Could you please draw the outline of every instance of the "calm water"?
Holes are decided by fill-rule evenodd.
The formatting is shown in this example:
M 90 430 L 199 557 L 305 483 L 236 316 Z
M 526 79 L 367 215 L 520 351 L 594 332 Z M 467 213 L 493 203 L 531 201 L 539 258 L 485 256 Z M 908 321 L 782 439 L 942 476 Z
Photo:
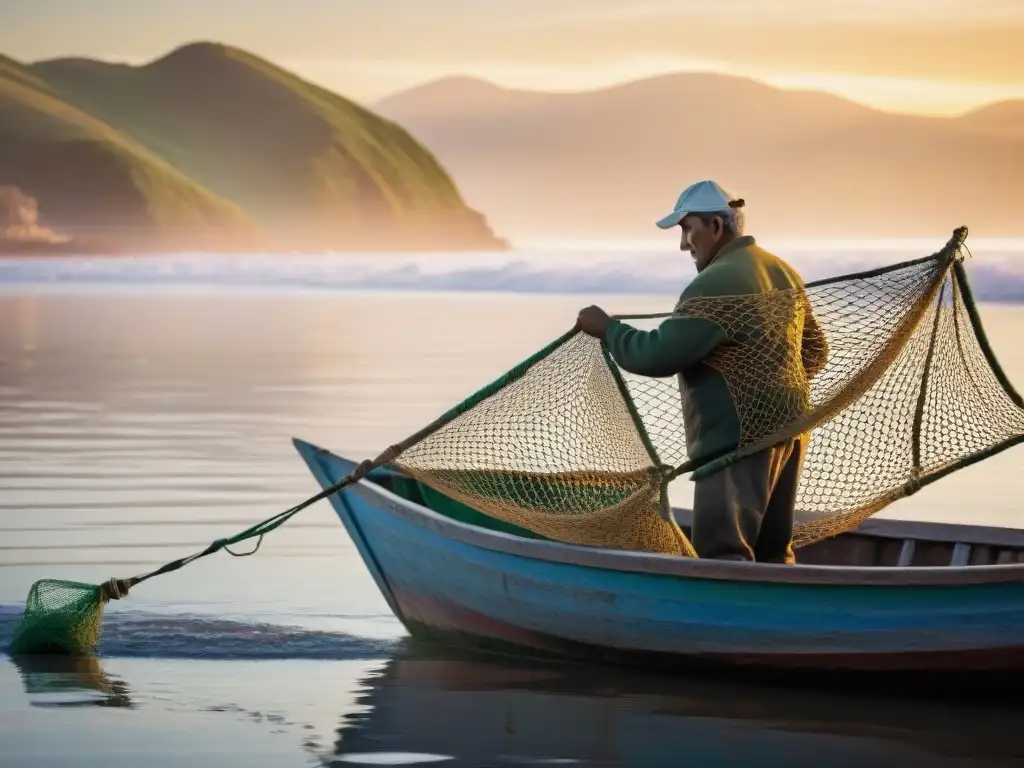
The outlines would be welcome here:
M 774 764 L 833 765 L 891 761 L 904 765 L 1006 765 L 1024 752 L 1012 739 L 1019 713 L 920 702 L 909 704 L 780 692 L 463 658 L 443 659 L 409 646 L 326 501 L 320 502 L 271 535 L 253 558 L 210 557 L 139 587 L 130 600 L 110 606 L 100 661 L 78 669 L 28 669 L 0 660 L 0 763 L 15 765 L 304 765 L 376 760 L 469 765 L 511 765 L 562 759 L 589 765 Z M 150 292 L 136 289 L 5 293 L 0 299 L 0 638 L 5 644 L 32 582 L 46 576 L 93 582 L 145 572 L 291 506 L 319 490 L 289 440 L 295 435 L 359 460 L 410 433 L 571 326 L 577 310 L 593 297 L 295 292 Z M 1017 484 L 1024 455 L 1017 449 L 965 470 L 890 508 L 890 516 L 1022 526 Z M 982 309 L 991 340 L 1011 380 L 1024 383 L 1024 354 L 1018 346 L 1024 308 L 992 305 Z M 663 311 L 671 298 L 616 296 L 599 300 L 612 312 Z M 691 486 L 684 480 L 673 490 L 676 503 L 688 504 Z

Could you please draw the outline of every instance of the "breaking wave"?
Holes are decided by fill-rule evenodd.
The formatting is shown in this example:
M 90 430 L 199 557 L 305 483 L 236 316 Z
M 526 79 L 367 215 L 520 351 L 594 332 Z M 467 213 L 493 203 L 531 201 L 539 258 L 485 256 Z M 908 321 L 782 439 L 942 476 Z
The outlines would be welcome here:
M 579 244 L 527 249 L 509 253 L 432 254 L 254 254 L 244 255 L 172 254 L 138 257 L 49 257 L 0 259 L 0 289 L 17 290 L 29 285 L 53 289 L 154 290 L 326 290 L 451 291 L 576 294 L 675 294 L 694 274 L 686 257 L 665 243 L 632 248 Z M 804 243 L 775 248 L 810 280 L 864 269 L 930 254 L 944 244 L 940 237 L 934 241 Z M 1024 240 L 968 242 L 974 256 L 967 267 L 977 296 L 982 301 L 1024 302 Z

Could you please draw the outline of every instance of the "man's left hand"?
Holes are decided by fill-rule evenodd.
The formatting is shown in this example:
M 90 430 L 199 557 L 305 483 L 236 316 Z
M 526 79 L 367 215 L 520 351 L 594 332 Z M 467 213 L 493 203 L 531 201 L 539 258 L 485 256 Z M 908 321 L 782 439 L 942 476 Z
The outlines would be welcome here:
M 595 306 L 590 306 L 580 311 L 578 316 L 577 323 L 578 327 L 585 333 L 592 336 L 603 339 L 607 328 L 612 319 L 608 315 L 602 308 Z

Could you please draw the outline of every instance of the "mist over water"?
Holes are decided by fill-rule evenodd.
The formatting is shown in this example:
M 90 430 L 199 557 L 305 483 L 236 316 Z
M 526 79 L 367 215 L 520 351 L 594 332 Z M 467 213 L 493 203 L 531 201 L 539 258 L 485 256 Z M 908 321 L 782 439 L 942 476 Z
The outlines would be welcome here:
M 565 294 L 638 294 L 677 295 L 695 273 L 689 256 L 679 252 L 675 234 L 667 234 L 664 241 L 632 243 L 547 242 L 504 253 L 359 254 L 260 254 L 238 255 L 174 254 L 140 257 L 61 257 L 0 259 L 0 290 L 17 291 L 20 286 L 136 288 L 159 291 L 209 288 L 243 290 L 357 290 L 460 291 Z M 792 263 L 810 281 L 927 256 L 941 248 L 946 238 L 926 239 L 845 241 L 766 241 L 762 244 Z M 1024 301 L 1024 240 L 969 240 L 968 272 L 979 301 Z

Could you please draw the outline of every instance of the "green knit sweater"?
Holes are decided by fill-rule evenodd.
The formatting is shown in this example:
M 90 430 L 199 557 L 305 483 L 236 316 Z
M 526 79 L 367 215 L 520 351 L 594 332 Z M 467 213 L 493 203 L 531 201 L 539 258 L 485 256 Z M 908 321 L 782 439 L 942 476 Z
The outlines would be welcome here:
M 759 332 L 748 324 L 745 330 L 742 323 L 727 324 L 686 313 L 685 301 L 699 297 L 764 295 L 772 291 L 802 288 L 803 282 L 799 275 L 784 261 L 758 246 L 752 236 L 742 236 L 728 243 L 709 266 L 695 277 L 680 296 L 681 315 L 665 319 L 656 330 L 643 331 L 617 320 L 612 320 L 606 331 L 605 342 L 612 357 L 621 368 L 635 374 L 653 377 L 679 376 L 687 450 L 689 459 L 704 462 L 736 449 L 741 440 L 740 410 L 734 396 L 742 396 L 747 387 L 730 387 L 720 365 L 716 367 L 715 360 L 725 348 L 738 343 L 737 334 Z M 809 309 L 804 316 L 801 348 L 796 351 L 809 377 L 813 377 L 824 364 L 828 346 Z M 778 381 L 785 379 L 778 371 L 754 371 L 749 380 L 775 382 L 772 396 L 791 404 L 794 393 L 779 391 Z

